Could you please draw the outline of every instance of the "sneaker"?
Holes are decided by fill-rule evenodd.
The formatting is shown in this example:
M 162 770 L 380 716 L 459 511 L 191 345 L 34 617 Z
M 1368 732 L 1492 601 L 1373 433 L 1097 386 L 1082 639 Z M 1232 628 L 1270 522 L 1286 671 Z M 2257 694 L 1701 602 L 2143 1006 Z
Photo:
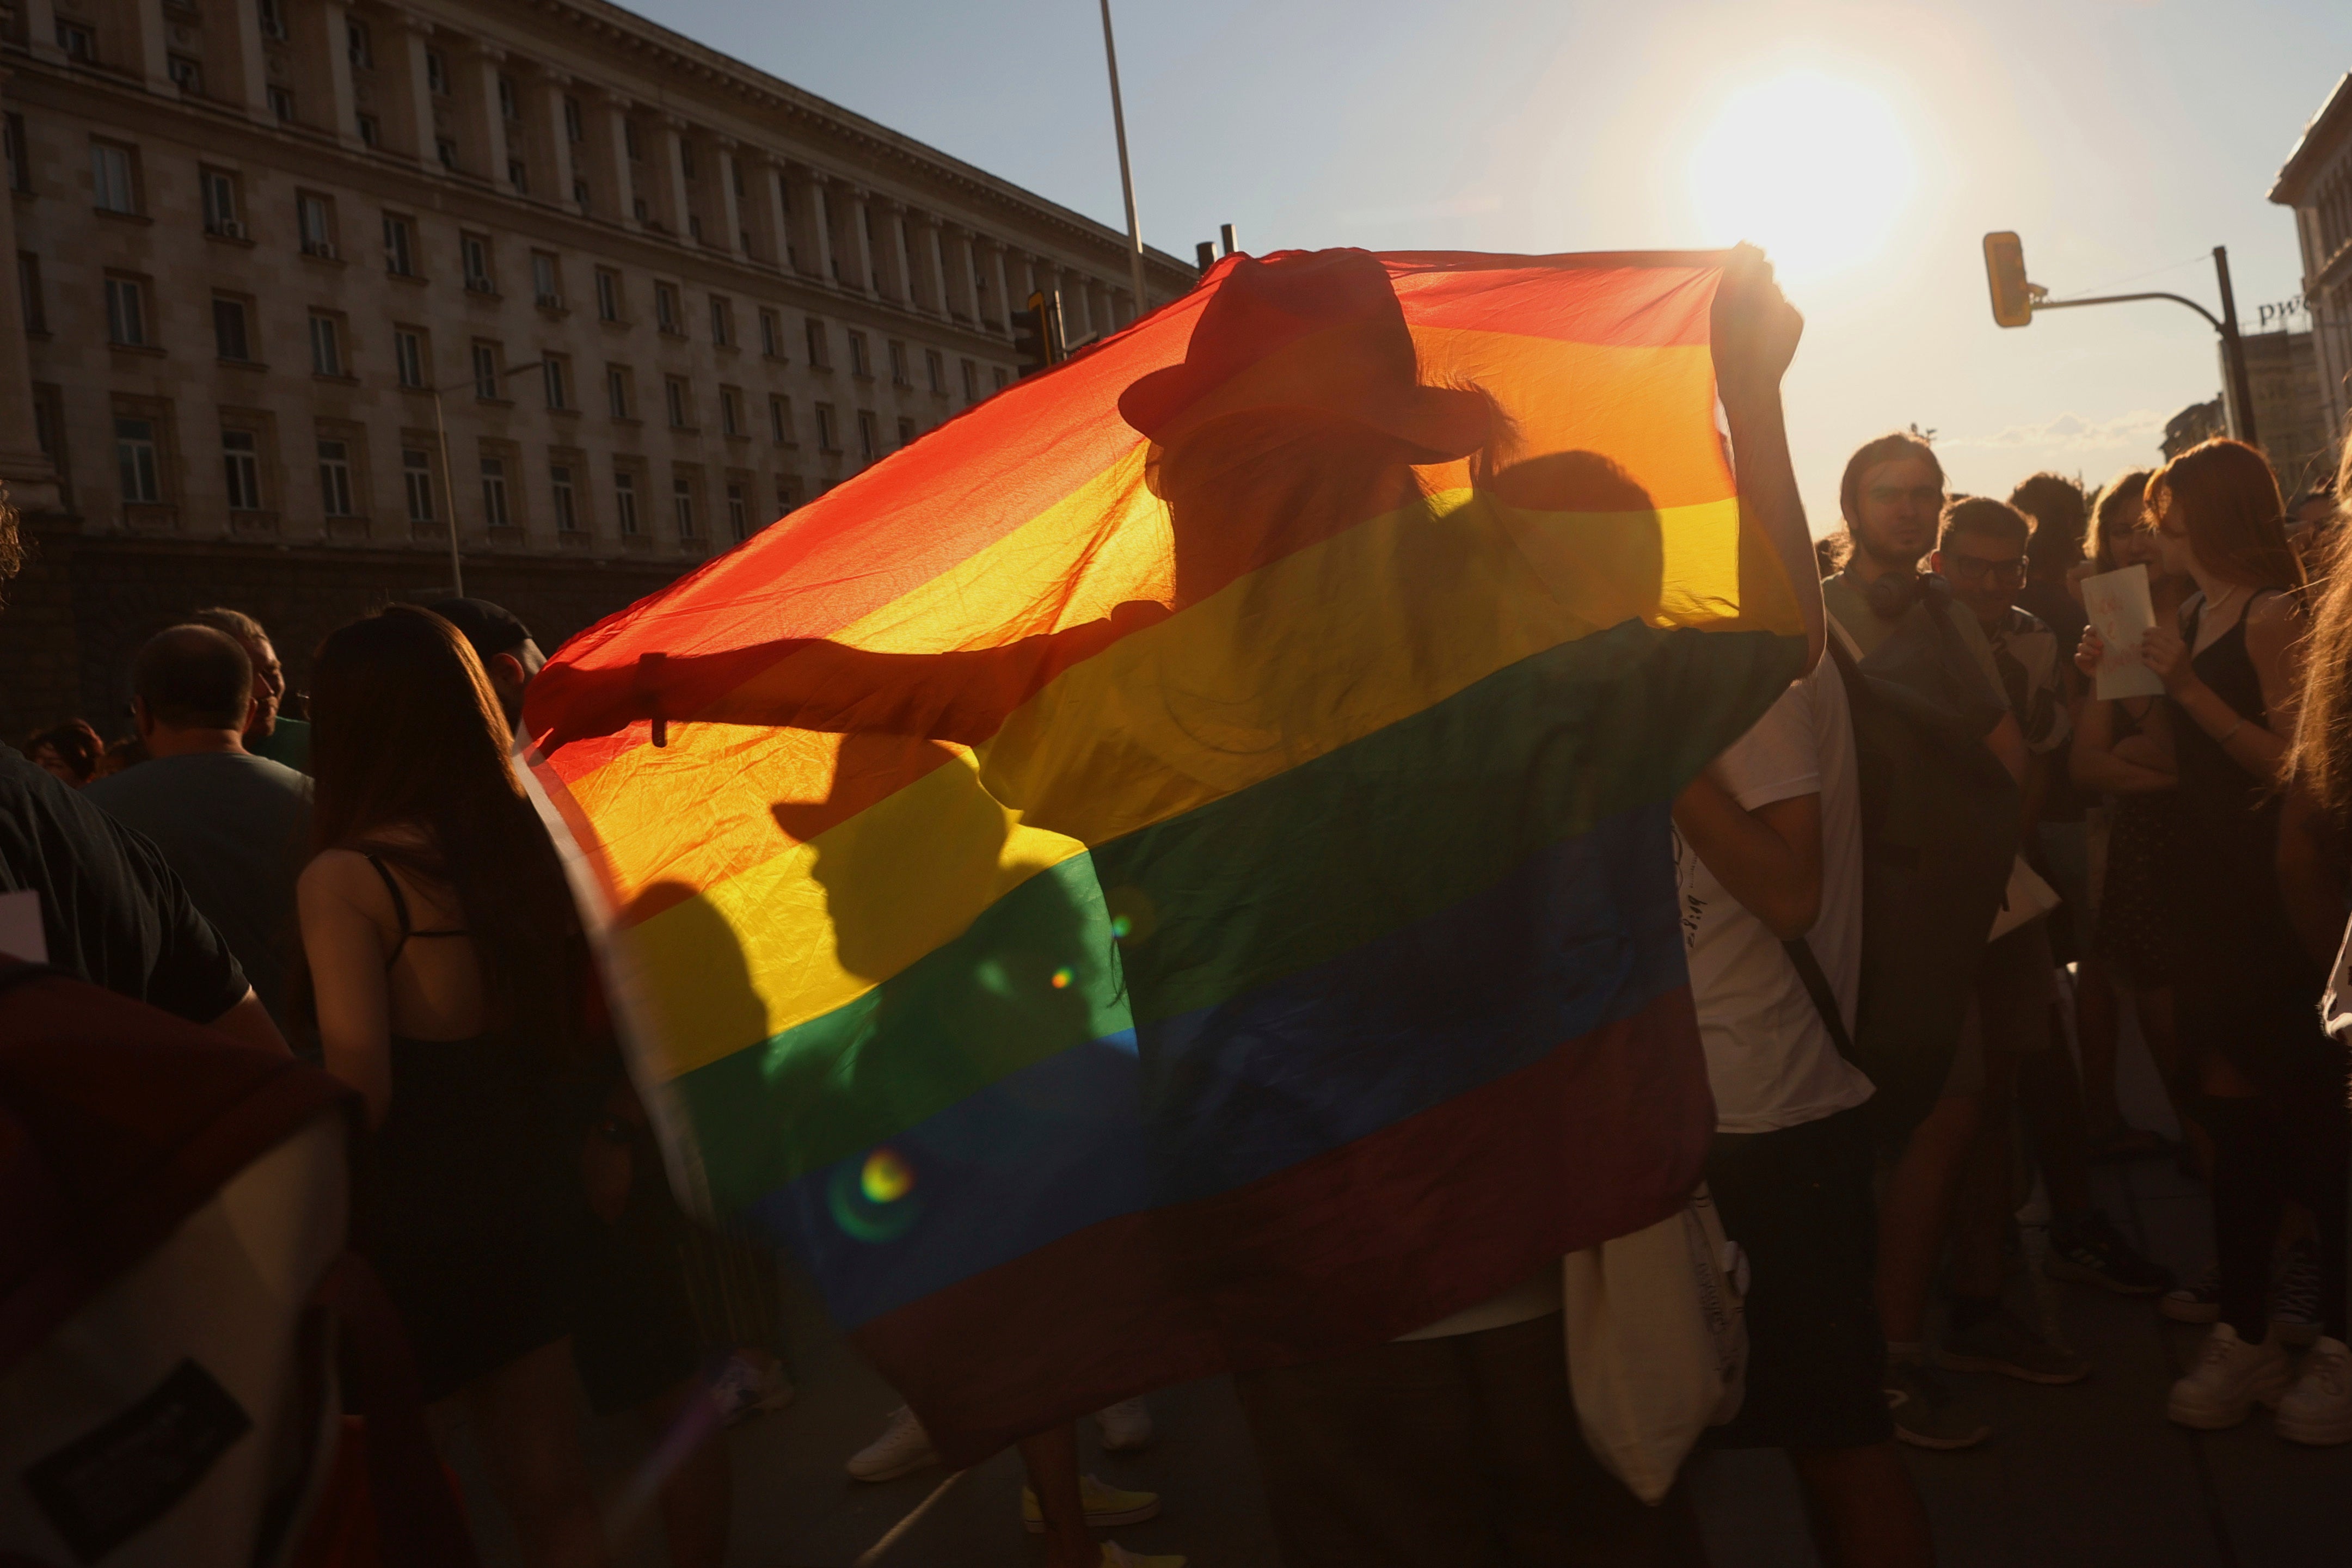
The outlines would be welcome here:
M 1964 1449 L 1980 1444 L 1990 1436 L 1991 1427 L 1959 1408 L 1948 1385 L 1923 1361 L 1888 1361 L 1885 1370 L 1884 1385 L 1897 1438 L 1915 1447 L 1940 1450 Z
M 2219 1321 L 2221 1291 L 2218 1266 L 2208 1269 L 2193 1281 L 2168 1291 L 2158 1303 L 2159 1312 L 2172 1321 L 2193 1324 L 2210 1324 Z
M 1181 1555 L 1172 1554 L 1145 1555 L 1132 1552 L 1111 1542 L 1102 1542 L 1100 1568 L 1186 1568 L 1187 1559 Z
M 2045 1385 L 2069 1385 L 2086 1377 L 2091 1368 L 2080 1355 L 2052 1343 L 2005 1307 L 1998 1309 L 1968 1330 L 1948 1331 L 1935 1355 L 1937 1364 L 1948 1371 L 2000 1374 L 2026 1382 Z
M 2103 1210 L 2094 1209 L 2071 1219 L 2053 1220 L 2048 1230 L 2050 1245 L 2043 1270 L 2051 1278 L 2095 1286 L 2121 1294 L 2155 1295 L 2171 1289 L 2176 1281 L 2171 1271 L 2144 1257 L 2117 1232 Z
M 1096 1413 L 1096 1417 L 1101 1435 L 1102 1446 L 1107 1451 L 1125 1452 L 1141 1449 L 1150 1442 L 1154 1434 L 1153 1423 L 1145 1401 L 1139 1398 L 1118 1402 Z
M 1081 1496 L 1086 1522 L 1090 1530 L 1144 1521 L 1159 1515 L 1161 1505 L 1158 1493 L 1124 1490 L 1108 1486 L 1090 1473 L 1081 1477 Z M 1031 1533 L 1044 1533 L 1045 1526 L 1041 1506 L 1033 1490 L 1024 1484 L 1022 1496 L 1022 1514 L 1024 1526 Z
M 2276 1333 L 2288 1345 L 2300 1348 L 2312 1345 L 2320 1336 L 2320 1278 L 2315 1247 L 2305 1240 L 2289 1246 L 2275 1270 L 2270 1294 L 2270 1319 Z
M 2197 1365 L 2171 1386 L 2166 1413 L 2173 1422 L 2198 1429 L 2215 1430 L 2242 1423 L 2256 1403 L 2276 1406 L 2287 1388 L 2286 1352 L 2278 1335 L 2269 1335 L 2259 1344 L 2248 1345 L 2226 1322 L 2216 1322 L 2200 1348 Z
M 939 1455 L 919 1419 L 903 1406 L 892 1413 L 886 1429 L 878 1437 L 846 1461 L 847 1473 L 855 1479 L 870 1482 L 887 1481 L 939 1462 Z
M 2334 1447 L 2352 1440 L 2352 1353 L 2341 1340 L 2320 1336 L 2304 1360 L 2297 1378 L 2275 1406 L 2275 1428 L 2279 1436 L 2303 1444 Z

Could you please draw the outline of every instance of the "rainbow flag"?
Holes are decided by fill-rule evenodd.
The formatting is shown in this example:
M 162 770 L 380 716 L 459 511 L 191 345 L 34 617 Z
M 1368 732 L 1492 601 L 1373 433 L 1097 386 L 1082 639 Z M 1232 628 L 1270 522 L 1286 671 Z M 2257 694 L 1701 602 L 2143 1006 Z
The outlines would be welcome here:
M 830 1312 L 923 1417 L 951 1464 L 1153 1385 L 1334 1354 L 1405 1333 L 1524 1281 L 1560 1254 L 1654 1223 L 1685 1200 L 1713 1126 L 1674 904 L 1667 810 L 1679 788 L 1780 692 L 1803 660 L 1797 600 L 1770 548 L 1744 518 L 1717 425 L 1708 324 L 1719 254 L 1533 256 L 1328 251 L 1222 261 L 1196 291 L 1049 372 L 1008 388 L 684 580 L 574 639 L 537 680 L 527 709 L 538 787 L 572 847 L 676 1185 L 692 1204 L 788 1241 L 813 1271 Z

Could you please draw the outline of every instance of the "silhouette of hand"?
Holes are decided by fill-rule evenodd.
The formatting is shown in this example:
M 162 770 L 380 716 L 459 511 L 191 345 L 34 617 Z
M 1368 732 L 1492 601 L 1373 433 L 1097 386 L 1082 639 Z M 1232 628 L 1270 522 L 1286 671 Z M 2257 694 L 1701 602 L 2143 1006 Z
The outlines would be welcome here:
M 1758 247 L 1743 244 L 1728 253 L 1711 312 L 1711 345 L 1719 392 L 1728 412 L 1753 401 L 1777 399 L 1780 382 L 1793 357 L 1803 329 L 1803 319 L 1779 288 L 1770 263 Z

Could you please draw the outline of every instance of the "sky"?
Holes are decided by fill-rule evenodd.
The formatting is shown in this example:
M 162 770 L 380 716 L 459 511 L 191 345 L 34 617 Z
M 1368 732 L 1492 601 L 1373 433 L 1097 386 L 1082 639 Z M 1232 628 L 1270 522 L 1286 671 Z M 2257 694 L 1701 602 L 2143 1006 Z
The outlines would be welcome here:
M 2328 0 L 1981 0 L 1975 4 L 1539 0 L 1114 0 L 1127 123 L 1145 240 L 1182 258 L 1231 221 L 1248 252 L 1328 246 L 1547 252 L 1767 244 L 1809 326 L 1785 389 L 1793 453 L 1816 534 L 1834 528 L 1836 479 L 1847 452 L 1872 434 L 1911 424 L 1932 432 L 1956 489 L 1996 493 L 2044 466 L 2097 481 L 2156 457 L 2163 421 L 2221 386 L 2214 332 L 2180 306 L 2156 302 L 2061 312 L 2005 330 L 1990 319 L 1979 242 L 1989 229 L 2021 233 L 2031 277 L 2055 296 L 2165 288 L 2217 307 L 2210 247 L 2227 246 L 2242 319 L 2301 293 L 2294 218 L 2265 197 L 2276 172 L 2352 58 L 2352 5 Z M 646 14 L 803 88 L 1111 225 L 1125 227 L 1095 0 L 858 0 L 854 5 L 668 0 Z

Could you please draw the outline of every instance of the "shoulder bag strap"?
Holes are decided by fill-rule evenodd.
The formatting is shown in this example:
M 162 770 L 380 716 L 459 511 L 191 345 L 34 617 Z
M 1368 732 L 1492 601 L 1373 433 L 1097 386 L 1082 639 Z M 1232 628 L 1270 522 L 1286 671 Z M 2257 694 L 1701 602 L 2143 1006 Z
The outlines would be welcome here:
M 1841 1057 L 1859 1067 L 1855 1049 L 1843 1022 L 1839 1003 L 1829 980 L 1806 939 L 1800 936 L 1782 944 Z

